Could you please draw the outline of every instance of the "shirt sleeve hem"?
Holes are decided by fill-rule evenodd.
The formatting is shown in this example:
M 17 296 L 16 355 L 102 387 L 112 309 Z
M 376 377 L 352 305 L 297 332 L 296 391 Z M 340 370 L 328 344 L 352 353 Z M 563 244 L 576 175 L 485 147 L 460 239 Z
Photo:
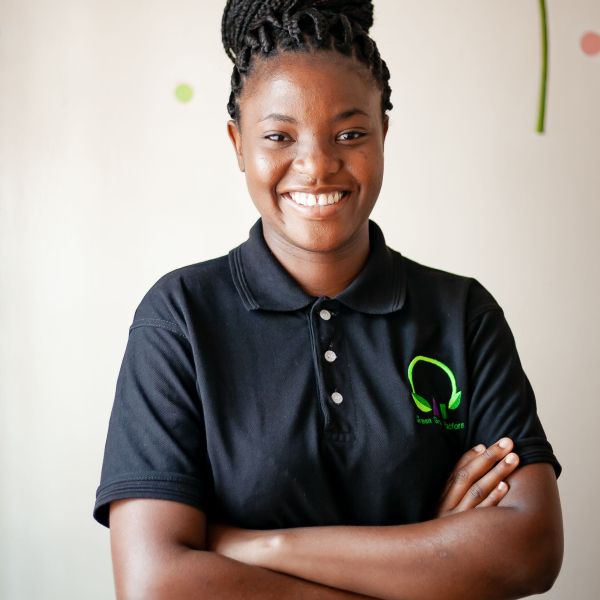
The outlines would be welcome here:
M 514 450 L 519 456 L 520 466 L 544 462 L 550 463 L 555 471 L 557 480 L 562 471 L 562 467 L 553 452 L 551 445 L 546 440 L 527 438 L 522 440 L 515 440 L 515 446 Z
M 140 474 L 134 478 L 120 478 L 100 486 L 97 491 L 93 514 L 95 520 L 106 527 L 110 527 L 109 518 L 109 502 L 120 499 L 135 498 L 160 499 L 171 500 L 185 503 L 204 511 L 207 511 L 207 502 L 201 481 L 189 476 L 178 474 L 160 474 L 150 473 L 148 474 Z

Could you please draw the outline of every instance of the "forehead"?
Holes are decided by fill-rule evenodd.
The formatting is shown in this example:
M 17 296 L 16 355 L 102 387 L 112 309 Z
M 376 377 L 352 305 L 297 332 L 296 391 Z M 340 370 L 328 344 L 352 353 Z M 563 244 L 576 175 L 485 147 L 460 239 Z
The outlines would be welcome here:
M 331 51 L 318 51 L 302 53 L 284 52 L 270 58 L 257 60 L 245 84 L 240 99 L 241 113 L 251 113 L 255 117 L 260 113 L 278 112 L 291 112 L 324 116 L 337 111 L 347 110 L 348 106 L 359 108 L 369 113 L 381 114 L 381 92 L 368 68 L 356 59 Z

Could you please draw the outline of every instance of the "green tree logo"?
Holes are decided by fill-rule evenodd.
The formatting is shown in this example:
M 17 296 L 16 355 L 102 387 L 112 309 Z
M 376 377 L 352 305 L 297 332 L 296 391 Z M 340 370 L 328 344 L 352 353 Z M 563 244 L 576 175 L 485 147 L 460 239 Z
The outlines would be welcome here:
M 431 364 L 439 368 L 448 376 L 451 386 L 451 394 L 447 403 L 440 403 L 439 408 L 444 421 L 447 417 L 447 410 L 454 410 L 460 405 L 461 399 L 461 392 L 457 386 L 456 379 L 451 369 L 446 365 L 440 361 L 429 357 L 418 355 L 410 363 L 408 369 L 408 379 L 411 387 L 413 400 L 418 408 L 424 413 L 428 413 L 433 410 L 435 415 L 434 406 L 427 399 L 417 393 L 413 379 L 413 372 L 414 368 L 419 362 L 423 362 Z

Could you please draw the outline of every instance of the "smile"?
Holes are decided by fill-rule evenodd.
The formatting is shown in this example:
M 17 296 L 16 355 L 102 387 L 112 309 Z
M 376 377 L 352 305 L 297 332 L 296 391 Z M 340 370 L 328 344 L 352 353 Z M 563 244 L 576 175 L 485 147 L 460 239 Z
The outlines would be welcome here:
M 290 192 L 284 195 L 287 196 L 297 204 L 304 206 L 325 206 L 338 203 L 347 193 L 341 191 L 338 191 L 326 194 L 314 194 L 302 192 Z

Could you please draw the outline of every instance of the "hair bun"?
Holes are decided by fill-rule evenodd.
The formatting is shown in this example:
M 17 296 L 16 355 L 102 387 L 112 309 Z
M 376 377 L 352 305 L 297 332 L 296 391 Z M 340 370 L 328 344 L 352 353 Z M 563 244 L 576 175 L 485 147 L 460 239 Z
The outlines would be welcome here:
M 255 27 L 261 20 L 276 17 L 282 19 L 284 15 L 288 15 L 313 9 L 324 13 L 343 14 L 352 22 L 357 23 L 367 34 L 373 24 L 373 3 L 369 0 L 228 0 L 225 7 L 222 20 L 222 40 L 226 52 L 231 59 L 235 61 L 235 57 L 244 46 L 246 35 L 251 27 Z
M 313 8 L 322 11 L 326 11 L 332 13 L 344 14 L 349 20 L 354 22 L 359 25 L 367 34 L 374 23 L 373 14 L 373 3 L 369 0 L 309 0 L 302 2 L 298 2 L 299 8 L 306 9 Z

